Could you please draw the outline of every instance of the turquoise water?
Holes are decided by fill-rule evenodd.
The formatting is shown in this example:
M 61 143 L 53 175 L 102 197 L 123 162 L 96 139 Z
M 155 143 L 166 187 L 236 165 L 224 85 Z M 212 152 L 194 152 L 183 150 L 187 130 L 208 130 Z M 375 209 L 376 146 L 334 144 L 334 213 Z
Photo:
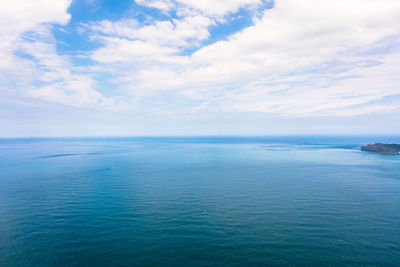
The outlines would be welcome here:
M 361 152 L 360 145 L 372 142 L 400 142 L 400 137 L 302 137 L 137 138 L 26 139 L 0 139 L 0 266 L 224 266 L 275 265 L 356 266 L 400 266 L 400 157 Z

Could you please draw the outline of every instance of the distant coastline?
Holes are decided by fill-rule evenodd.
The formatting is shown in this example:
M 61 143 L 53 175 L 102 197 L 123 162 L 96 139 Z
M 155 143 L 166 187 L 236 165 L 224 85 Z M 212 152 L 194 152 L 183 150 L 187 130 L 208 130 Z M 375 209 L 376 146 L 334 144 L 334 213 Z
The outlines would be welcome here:
M 400 144 L 390 144 L 377 143 L 373 144 L 369 144 L 361 147 L 361 150 L 370 152 L 374 152 L 379 154 L 394 155 L 399 155 L 400 153 Z

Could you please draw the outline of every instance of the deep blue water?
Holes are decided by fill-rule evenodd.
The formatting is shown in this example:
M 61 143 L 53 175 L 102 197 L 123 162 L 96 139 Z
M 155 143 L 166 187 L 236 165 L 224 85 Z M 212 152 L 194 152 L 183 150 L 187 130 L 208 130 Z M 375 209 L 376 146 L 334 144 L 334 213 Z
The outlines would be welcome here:
M 0 266 L 227 266 L 271 265 L 358 266 L 400 266 L 400 156 L 382 155 L 359 151 L 360 145 L 372 142 L 400 142 L 400 137 L 309 137 L 296 137 L 120 138 L 20 139 L 0 139 Z

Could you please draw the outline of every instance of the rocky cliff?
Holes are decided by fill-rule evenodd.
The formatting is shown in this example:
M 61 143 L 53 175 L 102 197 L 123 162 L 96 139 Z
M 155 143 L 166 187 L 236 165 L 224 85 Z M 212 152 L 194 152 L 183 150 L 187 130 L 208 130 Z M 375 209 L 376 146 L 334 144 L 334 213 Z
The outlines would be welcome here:
M 369 144 L 360 148 L 362 149 L 360 150 L 373 152 L 381 154 L 386 154 L 395 155 L 400 154 L 400 144 L 390 144 L 376 143 L 374 144 Z

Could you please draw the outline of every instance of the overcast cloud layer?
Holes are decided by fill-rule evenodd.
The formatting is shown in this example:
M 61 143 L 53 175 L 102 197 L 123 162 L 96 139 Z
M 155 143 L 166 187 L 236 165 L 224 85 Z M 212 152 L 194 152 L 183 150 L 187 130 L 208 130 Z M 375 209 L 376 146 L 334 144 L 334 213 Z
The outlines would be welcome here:
M 244 114 L 260 113 L 269 116 L 302 117 L 349 117 L 362 115 L 399 114 L 400 93 L 400 0 L 278 0 L 274 1 L 252 0 L 135 0 L 129 10 L 121 10 L 117 16 L 104 16 L 75 22 L 70 0 L 16 0 L 3 3 L 0 12 L 0 86 L 2 102 L 16 106 L 61 104 L 67 108 L 121 113 L 125 116 L 136 114 L 168 114 L 172 116 L 227 113 Z M 101 1 L 92 0 L 85 2 L 88 8 L 106 8 Z M 87 44 L 83 50 L 73 36 L 79 36 L 80 40 Z M 66 37 L 62 41 L 58 38 L 63 32 Z

